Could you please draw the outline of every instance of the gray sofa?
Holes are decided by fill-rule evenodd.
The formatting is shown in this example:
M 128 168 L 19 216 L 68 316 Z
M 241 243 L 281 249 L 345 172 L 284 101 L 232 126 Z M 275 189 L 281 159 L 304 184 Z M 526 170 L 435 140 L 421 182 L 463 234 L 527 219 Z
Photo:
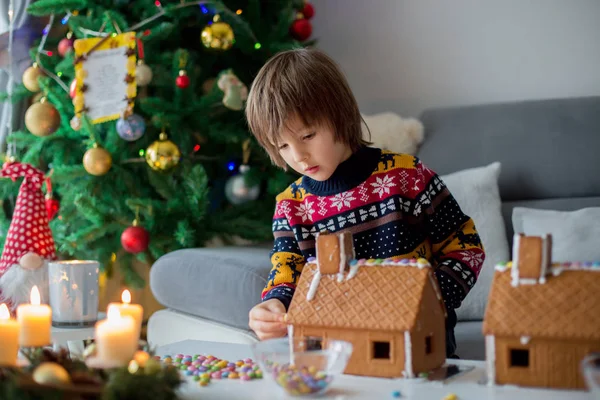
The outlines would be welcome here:
M 459 189 L 465 174 L 452 177 L 451 173 L 488 165 L 497 161 L 502 165 L 498 181 L 499 197 L 497 206 L 484 200 L 475 207 L 488 207 L 488 213 L 498 213 L 499 217 L 491 226 L 479 226 L 489 222 L 474 220 L 481 233 L 483 229 L 496 237 L 495 242 L 483 240 L 487 253 L 495 257 L 510 257 L 509 249 L 513 233 L 511 218 L 513 208 L 517 206 L 556 210 L 576 210 L 587 207 L 600 207 L 600 97 L 590 97 L 495 104 L 427 110 L 419 117 L 425 126 L 425 140 L 417 155 L 444 179 L 457 181 L 452 185 Z M 270 246 L 185 249 L 165 255 L 156 262 L 151 271 L 150 284 L 156 299 L 167 308 L 155 313 L 149 321 L 148 338 L 151 344 L 156 345 L 187 339 L 196 339 L 248 343 L 256 340 L 248 328 L 248 310 L 258 302 L 270 268 L 269 257 Z M 469 359 L 484 359 L 484 341 L 481 332 L 481 323 L 494 263 L 507 260 L 489 259 L 477 284 L 479 294 L 470 294 L 458 313 L 459 321 L 456 331 L 459 357 Z M 482 186 L 476 183 L 469 187 L 465 181 L 465 190 L 474 190 Z M 469 201 L 470 192 L 462 196 Z

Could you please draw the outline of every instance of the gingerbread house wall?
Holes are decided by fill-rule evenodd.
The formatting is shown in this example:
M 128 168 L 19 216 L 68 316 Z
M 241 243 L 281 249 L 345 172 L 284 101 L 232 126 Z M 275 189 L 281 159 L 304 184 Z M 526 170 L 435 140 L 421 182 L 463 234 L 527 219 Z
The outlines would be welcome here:
M 343 329 L 322 328 L 314 327 L 294 326 L 294 337 L 300 337 L 313 336 L 322 337 L 324 341 L 331 339 L 344 340 L 353 344 L 353 352 L 344 373 L 355 375 L 382 377 L 402 377 L 405 367 L 404 348 L 405 350 L 404 337 L 404 332 L 374 331 Z M 373 355 L 373 343 L 376 342 L 389 342 L 390 346 L 390 359 L 374 359 Z
M 521 338 L 507 338 L 495 337 L 495 384 L 513 384 L 525 386 L 531 386 L 557 388 L 565 389 L 570 388 L 585 389 L 585 383 L 581 371 L 581 362 L 588 353 L 600 351 L 600 341 L 592 341 L 532 339 L 527 343 L 526 337 L 522 342 Z M 512 350 L 528 350 L 528 366 L 511 366 L 511 356 Z
M 415 376 L 422 372 L 428 372 L 443 365 L 446 359 L 445 312 L 440 299 L 437 295 L 432 282 L 425 285 L 419 312 L 417 322 L 411 333 L 412 365 Z

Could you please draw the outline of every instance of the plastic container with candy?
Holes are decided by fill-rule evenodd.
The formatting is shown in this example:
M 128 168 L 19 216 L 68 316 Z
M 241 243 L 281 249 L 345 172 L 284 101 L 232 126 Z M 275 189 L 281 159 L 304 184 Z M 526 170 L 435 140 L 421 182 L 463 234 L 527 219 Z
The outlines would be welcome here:
M 352 346 L 349 342 L 337 340 L 326 340 L 316 337 L 307 337 L 303 338 L 284 338 L 272 339 L 256 343 L 252 345 L 254 357 L 259 364 L 265 375 L 282 387 L 288 394 L 296 396 L 317 396 L 323 394 L 329 387 L 336 375 L 342 374 L 352 354 Z

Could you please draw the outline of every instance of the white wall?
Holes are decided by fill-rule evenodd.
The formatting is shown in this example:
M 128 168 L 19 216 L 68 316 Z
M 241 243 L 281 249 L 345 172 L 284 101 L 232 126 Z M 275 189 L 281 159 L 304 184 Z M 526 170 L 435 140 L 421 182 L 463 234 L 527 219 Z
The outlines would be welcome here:
M 315 7 L 312 37 L 318 39 L 318 46 L 332 56 L 344 69 L 363 112 L 370 113 L 391 110 L 406 116 L 416 115 L 426 108 L 434 107 L 518 100 L 600 95 L 600 0 L 312 0 Z

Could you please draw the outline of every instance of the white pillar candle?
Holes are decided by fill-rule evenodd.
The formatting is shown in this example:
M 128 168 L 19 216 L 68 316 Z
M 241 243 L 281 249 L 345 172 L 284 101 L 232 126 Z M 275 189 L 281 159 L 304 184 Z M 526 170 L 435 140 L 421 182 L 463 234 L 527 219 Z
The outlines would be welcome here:
M 51 344 L 51 321 L 52 315 L 51 308 L 45 304 L 40 304 L 40 293 L 36 285 L 32 287 L 30 299 L 31 304 L 22 304 L 17 307 L 17 319 L 20 326 L 20 334 L 19 343 L 21 347 L 39 347 L 46 346 Z
M 127 365 L 132 358 L 137 348 L 137 340 L 136 336 L 135 322 L 133 318 L 129 316 L 121 316 L 118 309 L 114 307 L 108 310 L 107 319 L 97 322 L 95 329 L 95 339 L 97 351 L 97 361 L 102 364 L 108 366 L 122 366 Z
M 19 347 L 19 325 L 17 321 L 10 318 L 10 313 L 7 306 L 3 302 L 0 306 L 0 366 L 15 366 L 17 362 L 18 351 Z
M 143 307 L 138 304 L 131 304 L 131 294 L 128 290 L 124 290 L 122 294 L 122 303 L 118 303 L 114 302 L 108 305 L 107 313 L 109 313 L 112 308 L 117 308 L 121 316 L 129 316 L 133 318 L 135 322 L 136 332 L 136 340 L 139 340 L 141 329 L 143 317 Z

